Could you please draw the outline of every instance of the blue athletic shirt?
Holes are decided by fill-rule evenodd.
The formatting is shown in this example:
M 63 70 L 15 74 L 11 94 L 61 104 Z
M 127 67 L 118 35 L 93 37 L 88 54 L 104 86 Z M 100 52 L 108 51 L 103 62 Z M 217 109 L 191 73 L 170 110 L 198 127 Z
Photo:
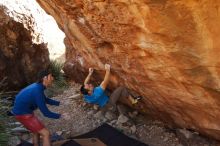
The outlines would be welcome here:
M 101 107 L 102 107 L 108 102 L 109 98 L 105 93 L 103 89 L 99 86 L 97 87 L 95 87 L 92 94 L 90 95 L 84 95 L 84 98 L 86 102 L 90 103 L 97 104 Z
M 55 113 L 50 111 L 49 110 L 46 105 L 47 104 L 53 105 L 57 105 L 57 106 L 61 103 L 59 102 L 46 97 L 44 93 L 45 88 L 42 83 L 33 83 L 20 91 L 16 96 L 14 106 L 12 110 L 13 114 L 15 115 L 19 115 L 32 114 L 34 110 L 36 110 L 38 107 L 43 114 L 43 115 L 49 118 L 53 118 L 56 119 L 60 118 L 60 114 Z

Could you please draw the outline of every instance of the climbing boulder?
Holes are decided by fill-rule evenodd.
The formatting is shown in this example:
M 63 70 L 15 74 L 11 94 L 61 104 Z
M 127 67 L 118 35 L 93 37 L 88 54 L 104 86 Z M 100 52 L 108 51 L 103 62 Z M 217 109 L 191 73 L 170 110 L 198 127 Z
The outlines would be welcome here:
M 219 58 L 220 54 L 220 35 L 220 21 L 219 17 L 220 9 L 220 1 L 214 0 L 186 0 L 182 1 L 166 0 L 138 0 L 134 1 L 124 0 L 106 1 L 108 0 L 92 0 L 88 1 L 78 0 L 70 0 L 66 1 L 54 0 L 47 1 L 43 0 L 37 0 L 40 5 L 51 15 L 55 18 L 58 24 L 66 34 L 65 44 L 67 45 L 66 56 L 65 71 L 69 78 L 82 82 L 86 75 L 89 67 L 95 68 L 94 77 L 99 81 L 103 78 L 104 72 L 104 63 L 111 63 L 112 71 L 110 89 L 122 84 L 144 97 L 140 103 L 133 107 L 142 112 L 149 113 L 177 126 L 192 129 L 220 140 L 220 72 L 219 68 L 220 62 Z

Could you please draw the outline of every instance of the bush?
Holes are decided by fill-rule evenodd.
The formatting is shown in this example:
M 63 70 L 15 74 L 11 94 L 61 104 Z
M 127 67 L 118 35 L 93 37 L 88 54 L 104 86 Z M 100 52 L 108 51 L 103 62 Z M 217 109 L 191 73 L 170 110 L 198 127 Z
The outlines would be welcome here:
M 6 113 L 8 109 L 8 105 L 5 103 L 4 102 L 5 99 L 3 99 L 3 91 L 0 91 L 0 146 L 6 146 L 9 138 L 9 136 L 7 132 L 7 118 Z M 4 83 L 4 78 L 0 83 L 0 90 L 1 88 L 2 87 Z
M 5 121 L 7 120 L 4 116 L 0 115 L 0 146 L 6 146 L 9 138 L 9 133 L 8 135 L 6 125 Z
M 48 88 L 45 93 L 48 97 L 51 97 L 58 94 L 63 92 L 68 86 L 68 82 L 67 84 L 64 73 L 62 70 L 62 69 L 64 65 L 64 64 L 55 60 L 52 60 L 50 64 L 50 68 L 53 76 L 54 77 L 54 81 L 51 87 Z

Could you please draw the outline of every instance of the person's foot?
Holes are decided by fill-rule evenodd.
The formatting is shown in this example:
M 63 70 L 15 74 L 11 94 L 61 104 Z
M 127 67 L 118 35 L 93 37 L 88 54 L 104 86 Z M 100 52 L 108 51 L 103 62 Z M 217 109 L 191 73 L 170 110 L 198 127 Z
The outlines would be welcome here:
M 137 103 L 137 100 L 133 98 L 131 102 L 132 104 L 133 105 Z
M 132 101 L 132 105 L 135 104 L 137 104 L 140 99 L 142 99 L 142 96 L 134 96 Z

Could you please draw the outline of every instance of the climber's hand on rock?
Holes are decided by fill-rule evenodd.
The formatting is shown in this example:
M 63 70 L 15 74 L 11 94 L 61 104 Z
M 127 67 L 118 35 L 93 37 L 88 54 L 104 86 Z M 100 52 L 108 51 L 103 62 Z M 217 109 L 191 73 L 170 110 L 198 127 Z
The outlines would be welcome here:
M 109 64 L 105 64 L 105 69 L 106 71 L 110 71 L 110 65 Z
M 92 74 L 94 70 L 93 68 L 89 68 L 89 74 Z

